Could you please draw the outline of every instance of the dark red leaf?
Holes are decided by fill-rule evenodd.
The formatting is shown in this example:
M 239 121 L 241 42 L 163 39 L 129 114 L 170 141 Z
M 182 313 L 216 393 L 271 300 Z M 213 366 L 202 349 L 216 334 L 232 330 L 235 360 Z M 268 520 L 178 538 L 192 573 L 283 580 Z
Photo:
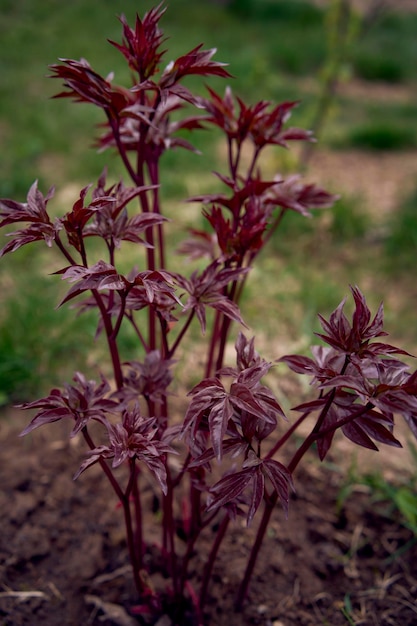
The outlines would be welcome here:
M 216 457 L 219 461 L 222 459 L 223 449 L 223 439 L 225 435 L 229 421 L 233 414 L 233 407 L 228 397 L 226 395 L 224 398 L 212 406 L 208 415 L 208 422 L 213 449 Z
M 184 76 L 191 75 L 198 75 L 207 76 L 214 75 L 222 77 L 232 77 L 224 68 L 225 63 L 216 62 L 211 60 L 217 49 L 202 50 L 202 43 L 189 52 L 170 63 L 164 71 L 159 82 L 160 89 L 168 89 L 181 80 Z
M 270 480 L 278 496 L 285 513 L 286 517 L 288 517 L 289 498 L 289 488 L 294 489 L 291 473 L 289 471 L 284 465 L 272 459 L 267 459 L 262 462 L 262 468 L 263 470 Z
M 146 13 L 142 19 L 137 15 L 134 29 L 129 26 L 124 14 L 120 18 L 123 28 L 123 40 L 122 44 L 112 41 L 108 41 L 120 51 L 127 60 L 130 68 L 138 73 L 141 81 L 148 79 L 156 73 L 165 51 L 158 50 L 163 42 L 163 34 L 159 27 L 159 22 L 166 10 L 161 3 Z
M 207 510 L 209 512 L 217 509 L 236 500 L 244 491 L 248 485 L 252 482 L 254 474 L 257 471 L 256 468 L 250 468 L 228 475 L 227 475 L 210 488 L 210 493 L 213 497 L 208 505 Z
M 253 486 L 251 498 L 247 516 L 247 526 L 250 525 L 262 501 L 264 496 L 265 484 L 265 479 L 260 467 L 258 467 L 257 471 L 253 475 Z

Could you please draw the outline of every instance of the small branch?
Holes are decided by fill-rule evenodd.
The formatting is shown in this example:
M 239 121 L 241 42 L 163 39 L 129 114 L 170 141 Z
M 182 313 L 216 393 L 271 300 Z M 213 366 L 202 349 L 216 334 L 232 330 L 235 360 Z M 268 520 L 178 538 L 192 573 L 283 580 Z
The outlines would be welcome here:
M 109 123 L 113 133 L 114 138 L 116 142 L 117 148 L 124 165 L 133 182 L 139 187 L 138 178 L 130 162 L 125 149 L 121 140 L 119 128 L 116 122 L 108 114 Z
M 249 182 L 253 174 L 253 171 L 255 167 L 259 154 L 262 148 L 261 146 L 256 146 L 252 159 L 252 160 L 247 173 L 247 181 Z
M 124 317 L 126 300 L 127 294 L 123 291 L 118 291 L 118 292 L 121 302 L 119 314 L 115 324 L 113 328 L 112 336 L 115 341 L 116 339 L 118 334 Z
M 278 214 L 275 219 L 272 223 L 264 239 L 263 249 L 265 246 L 270 240 L 281 223 L 287 211 L 287 209 L 282 207 L 281 208 Z M 253 262 L 253 258 L 252 257 L 251 262 Z
M 265 501 L 263 516 L 260 523 L 255 540 L 253 544 L 249 558 L 241 584 L 239 588 L 235 608 L 238 612 L 242 610 L 243 605 L 256 562 L 272 513 L 278 498 L 278 495 L 275 491 L 272 496 Z
M 158 162 L 153 162 L 147 165 L 148 167 L 151 183 L 155 186 L 153 190 L 153 212 L 156 214 L 161 214 L 160 206 L 159 189 L 160 182 L 159 181 L 159 173 Z M 159 268 L 163 269 L 167 269 L 166 262 L 165 253 L 164 230 L 163 224 L 158 224 L 157 228 L 159 259 Z
M 292 474 L 302 458 L 314 442 L 326 435 L 331 433 L 353 421 L 370 410 L 375 406 L 369 402 L 364 406 L 360 407 L 356 412 L 336 422 L 330 426 L 322 430 L 316 430 L 317 424 L 313 430 L 296 452 L 288 465 L 288 469 Z
M 267 454 L 264 459 L 269 459 L 273 457 L 276 453 L 287 441 L 297 429 L 310 414 L 308 411 L 299 417 L 296 421 L 276 443 Z
M 213 369 L 214 357 L 215 349 L 217 344 L 219 333 L 219 329 L 222 317 L 222 314 L 216 310 L 212 331 L 209 347 L 207 360 L 205 372 L 205 378 L 209 378 L 213 374 L 212 369 Z
M 123 497 L 122 502 L 125 521 L 126 535 L 129 552 L 135 584 L 138 594 L 141 595 L 145 588 L 140 575 L 141 565 L 141 559 L 136 548 L 130 506 L 129 498 Z
M 115 379 L 118 390 L 123 386 L 123 378 L 120 357 L 116 340 L 111 320 L 111 316 L 108 312 L 101 296 L 96 289 L 92 289 L 91 292 L 96 301 L 100 311 L 105 329 L 109 350 L 112 362 Z
M 163 546 L 165 551 L 168 556 L 169 564 L 169 568 L 175 594 L 179 594 L 179 585 L 177 567 L 177 558 L 175 546 L 175 523 L 173 513 L 173 483 L 170 472 L 167 466 L 167 494 L 162 496 L 163 498 Z
M 55 238 L 55 242 L 60 251 L 71 265 L 77 265 L 77 263 L 73 257 L 70 254 L 62 242 L 60 238 L 59 233 L 56 233 Z
M 128 319 L 132 326 L 142 345 L 146 353 L 150 351 L 147 343 L 140 329 L 136 323 L 133 316 L 132 312 L 131 311 L 126 313 L 126 318 Z
M 187 320 L 176 339 L 171 348 L 167 350 L 167 359 L 171 359 L 175 353 L 176 350 L 181 342 L 189 327 L 193 319 L 195 314 L 195 310 L 192 310 L 189 315 Z
M 49 600 L 48 596 L 44 592 L 40 591 L 5 591 L 0 593 L 0 598 L 15 598 L 21 601 L 26 601 L 32 598 L 41 598 L 45 600 Z
M 141 567 L 143 556 L 143 534 L 142 511 L 141 494 L 138 485 L 139 471 L 134 459 L 132 459 L 133 471 L 132 469 L 133 478 L 132 493 L 135 516 L 135 544 L 138 557 L 138 561 Z
M 226 514 L 219 526 L 214 543 L 207 559 L 203 574 L 200 592 L 200 597 L 199 606 L 201 611 L 205 605 L 207 594 L 208 586 L 211 579 L 211 575 L 218 552 L 225 535 L 230 522 L 230 518 L 228 514 Z
M 102 469 L 106 475 L 116 494 L 119 500 L 122 501 L 124 497 L 124 494 L 118 482 L 115 478 L 110 468 L 104 459 L 101 456 L 98 461 Z M 86 426 L 81 431 L 86 442 L 90 449 L 92 450 L 96 448 L 95 444 L 90 435 Z

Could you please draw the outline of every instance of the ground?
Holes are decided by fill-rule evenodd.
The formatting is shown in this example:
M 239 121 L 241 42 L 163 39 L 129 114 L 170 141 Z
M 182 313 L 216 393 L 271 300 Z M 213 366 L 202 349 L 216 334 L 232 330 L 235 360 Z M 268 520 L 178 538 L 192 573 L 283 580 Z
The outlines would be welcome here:
M 216 568 L 205 615 L 205 624 L 212 626 L 313 626 L 320 625 L 406 626 L 417 623 L 417 569 L 415 537 L 385 505 L 376 506 L 365 487 L 357 487 L 340 508 L 336 506 L 342 480 L 340 472 L 322 468 L 312 454 L 308 464 L 295 476 L 296 494 L 291 498 L 289 519 L 277 508 L 258 562 L 249 595 L 242 613 L 234 613 L 233 603 L 241 571 L 249 550 L 248 537 L 256 530 L 256 523 L 249 531 L 237 522 Z M 1 626 L 40 625 L 44 626 L 105 625 L 128 626 L 145 623 L 128 615 L 129 608 L 136 603 L 124 539 L 122 515 L 98 468 L 93 467 L 74 483 L 71 478 L 83 455 L 82 441 L 67 442 L 67 428 L 62 423 L 37 431 L 25 440 L 16 437 L 27 421 L 27 415 L 12 412 L 3 418 L 1 436 L 1 491 L 2 530 L 0 544 L 0 622 Z M 332 461 L 343 465 L 344 447 L 337 447 Z M 204 560 L 204 549 L 195 559 L 195 571 L 200 571 Z M 155 528 L 154 513 L 147 511 L 148 529 Z M 395 450 L 384 455 L 385 460 L 402 452 Z M 166 617 L 157 626 L 173 626 Z

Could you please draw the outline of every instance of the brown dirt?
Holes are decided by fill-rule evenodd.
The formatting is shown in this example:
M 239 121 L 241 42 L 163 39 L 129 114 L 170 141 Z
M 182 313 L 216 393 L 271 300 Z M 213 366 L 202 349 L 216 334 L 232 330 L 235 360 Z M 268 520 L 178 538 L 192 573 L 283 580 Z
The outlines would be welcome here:
M 417 178 L 417 151 L 399 152 L 382 152 L 374 154 L 359 150 L 330 151 L 318 148 L 310 162 L 308 171 L 309 179 L 318 180 L 327 188 L 349 198 L 359 198 L 376 223 L 384 222 L 388 216 L 398 209 L 400 202 L 406 198 L 414 189 Z
M 358 487 L 339 512 L 335 503 L 340 490 L 340 474 L 333 470 L 324 470 L 311 456 L 311 460 L 295 478 L 297 491 L 290 504 L 290 516 L 287 522 L 280 509 L 276 510 L 257 565 L 249 597 L 242 613 L 234 613 L 233 604 L 239 579 L 257 524 L 248 530 L 239 522 L 233 528 L 222 557 L 218 561 L 205 615 L 205 624 L 212 626 L 314 626 L 318 624 L 345 625 L 349 623 L 342 610 L 348 610 L 352 624 L 367 626 L 410 626 L 417 623 L 417 567 L 415 539 L 385 504 L 375 505 L 364 488 Z M 37 431 L 27 438 L 20 439 L 16 436 L 27 421 L 27 415 L 14 413 L 1 420 L 0 446 L 2 459 L 0 505 L 2 520 L 0 551 L 0 623 L 4 626 L 132 625 L 145 623 L 129 615 L 129 610 L 136 602 L 124 538 L 122 514 L 99 469 L 94 466 L 75 483 L 71 479 L 84 453 L 80 440 L 68 445 L 65 428 L 60 424 Z M 145 529 L 151 542 L 157 541 L 155 516 L 147 509 Z M 201 571 L 207 546 L 203 546 L 194 560 L 195 570 Z M 343 448 L 339 448 L 331 460 L 343 465 Z M 166 617 L 157 626 L 173 626 Z M 198 586 L 197 573 L 192 583 Z

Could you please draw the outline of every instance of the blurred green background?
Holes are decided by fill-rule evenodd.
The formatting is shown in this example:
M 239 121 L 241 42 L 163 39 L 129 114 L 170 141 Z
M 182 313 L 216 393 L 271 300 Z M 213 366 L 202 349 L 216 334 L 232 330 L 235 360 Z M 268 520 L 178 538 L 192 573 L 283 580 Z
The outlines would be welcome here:
M 296 149 L 271 151 L 267 171 L 287 174 L 302 169 L 305 177 L 342 196 L 336 207 L 309 220 L 290 214 L 265 256 L 249 282 L 242 314 L 274 358 L 290 351 L 306 351 L 318 326 L 316 312 L 329 313 L 348 292 L 348 284 L 358 284 L 374 307 L 385 300 L 387 327 L 394 340 L 412 352 L 417 350 L 415 263 L 417 242 L 417 98 L 417 12 L 401 12 L 399 3 L 379 11 L 377 2 L 364 2 L 365 12 L 358 12 L 349 0 L 331 0 L 319 3 L 302 0 L 171 0 L 161 24 L 168 38 L 166 63 L 200 43 L 217 48 L 216 60 L 228 62 L 233 91 L 251 103 L 264 98 L 271 101 L 300 100 L 290 124 L 316 129 L 319 141 L 310 154 Z M 48 66 L 61 58 L 86 58 L 96 70 L 106 75 L 113 71 L 117 83 L 130 85 L 123 58 L 106 40 L 121 41 L 121 26 L 116 16 L 124 13 L 131 22 L 155 3 L 143 0 L 0 0 L 0 196 L 23 201 L 35 178 L 44 192 L 52 185 L 58 187 L 53 205 L 57 214 L 68 211 L 83 186 L 97 179 L 106 163 L 114 180 L 123 172 L 112 153 L 97 154 L 91 147 L 102 114 L 88 106 L 50 98 L 62 85 L 47 78 Z M 86 315 L 76 318 L 70 308 L 55 309 L 63 290 L 58 276 L 47 276 L 63 264 L 56 256 L 30 246 L 0 260 L 0 405 L 37 397 L 78 369 L 90 370 L 100 361 L 100 343 L 94 346 L 95 319 Z M 179 203 L 188 195 L 211 190 L 218 184 L 209 172 L 222 169 L 224 152 L 215 133 L 198 132 L 193 141 L 204 154 L 198 158 L 186 152 L 169 153 L 164 157 L 162 184 L 168 213 L 174 207 L 184 227 L 200 217 Z M 372 203 L 373 193 L 392 176 L 395 188 L 388 212 Z M 370 190 L 355 183 L 368 169 L 377 173 L 369 179 Z M 136 349 L 128 336 L 124 339 L 125 358 L 133 356 Z M 320 155 L 326 155 L 325 164 L 342 163 L 338 170 L 320 165 Z M 223 91 L 227 81 L 209 80 L 210 86 Z M 351 157 L 352 170 L 344 172 L 343 154 Z M 408 177 L 397 180 L 406 162 Z

